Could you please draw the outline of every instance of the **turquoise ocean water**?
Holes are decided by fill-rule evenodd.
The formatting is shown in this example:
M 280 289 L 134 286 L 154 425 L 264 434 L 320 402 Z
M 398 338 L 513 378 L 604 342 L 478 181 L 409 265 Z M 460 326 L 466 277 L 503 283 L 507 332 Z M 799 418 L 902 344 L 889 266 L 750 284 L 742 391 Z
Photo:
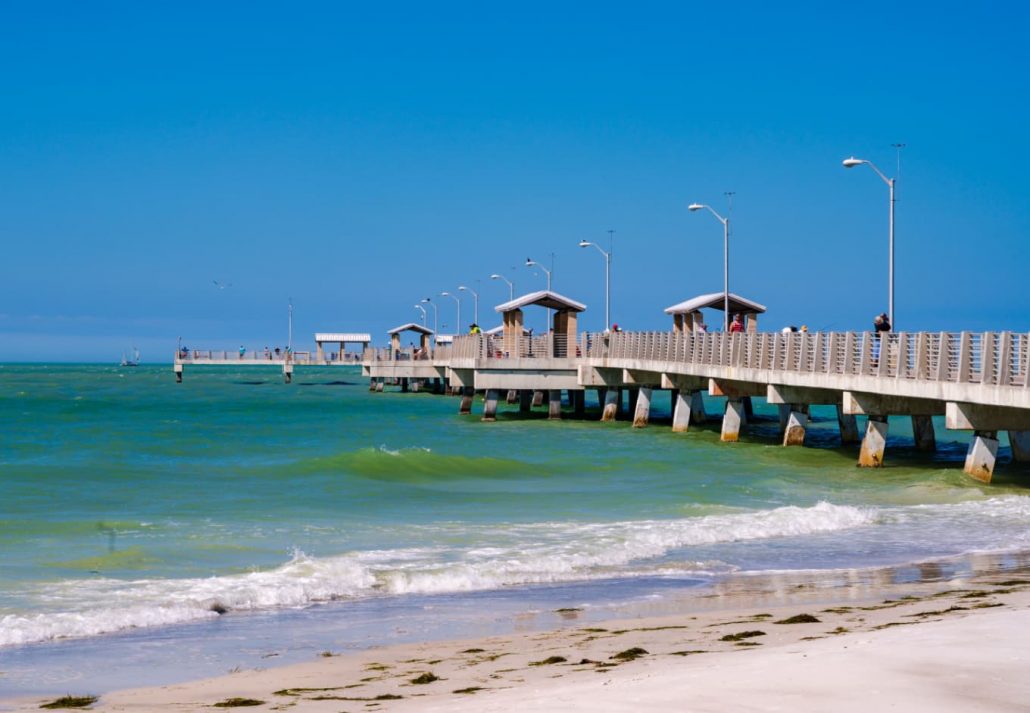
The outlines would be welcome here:
M 177 676 L 225 673 L 226 663 L 275 656 L 284 661 L 310 657 L 314 651 L 452 633 L 456 622 L 490 622 L 498 613 L 582 604 L 596 607 L 710 582 L 735 572 L 853 568 L 904 563 L 965 553 L 1023 551 L 1030 542 L 1030 473 L 1013 465 L 999 467 L 994 485 L 981 487 L 960 472 L 965 440 L 938 427 L 939 450 L 933 457 L 915 453 L 905 419 L 892 420 L 886 469 L 857 470 L 855 450 L 838 447 L 833 412 L 815 409 L 809 448 L 781 448 L 772 409 L 738 445 L 720 444 L 717 423 L 676 435 L 661 420 L 669 399 L 656 395 L 656 423 L 646 430 L 591 420 L 550 422 L 542 410 L 527 419 L 503 410 L 496 424 L 457 415 L 458 399 L 427 394 L 370 393 L 355 367 L 299 370 L 290 386 L 274 368 L 187 370 L 184 384 L 175 384 L 169 366 L 2 365 L 0 369 L 0 693 L 104 686 L 97 660 L 116 653 L 134 683 L 159 682 Z M 108 671 L 108 685 L 125 683 Z

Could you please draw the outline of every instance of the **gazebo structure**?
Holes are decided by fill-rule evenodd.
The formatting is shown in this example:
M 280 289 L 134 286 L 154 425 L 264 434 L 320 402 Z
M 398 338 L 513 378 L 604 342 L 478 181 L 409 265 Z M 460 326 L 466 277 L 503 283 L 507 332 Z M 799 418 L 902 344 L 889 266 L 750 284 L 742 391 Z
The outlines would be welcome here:
M 400 353 L 401 349 L 400 335 L 405 332 L 409 331 L 414 332 L 420 335 L 420 348 L 421 354 L 427 355 L 430 353 L 429 340 L 430 336 L 434 334 L 433 330 L 416 323 L 409 323 L 396 327 L 388 331 L 391 338 L 391 353 L 395 357 Z
M 541 356 L 564 358 L 568 356 L 570 346 L 575 344 L 577 317 L 578 313 L 586 310 L 586 306 L 550 290 L 544 290 L 527 294 L 495 307 L 496 311 L 501 313 L 502 317 L 503 351 L 513 357 L 530 356 L 522 353 L 524 326 L 523 307 L 538 306 L 555 310 L 553 318 L 550 345 L 540 345 L 547 352 Z M 529 349 L 535 348 L 530 338 Z
M 371 342 L 371 335 L 366 333 L 315 333 L 316 353 L 316 357 L 318 361 L 325 361 L 324 348 L 324 344 L 328 344 L 339 343 L 339 360 L 343 361 L 346 343 L 361 344 L 363 351 Z
M 720 292 L 697 296 L 667 308 L 663 311 L 673 316 L 673 331 L 677 333 L 699 331 L 703 321 L 701 309 L 710 308 L 722 311 L 725 307 L 725 294 Z M 746 331 L 757 331 L 757 315 L 766 312 L 766 307 L 758 303 L 729 292 L 728 299 L 729 303 L 730 319 L 737 314 L 742 314 L 744 318 Z

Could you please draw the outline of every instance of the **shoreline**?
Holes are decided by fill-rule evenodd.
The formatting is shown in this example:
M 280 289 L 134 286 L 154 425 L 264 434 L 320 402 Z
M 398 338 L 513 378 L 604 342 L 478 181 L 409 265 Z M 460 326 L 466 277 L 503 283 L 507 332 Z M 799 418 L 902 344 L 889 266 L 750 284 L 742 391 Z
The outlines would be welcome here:
M 689 679 L 693 697 L 729 671 L 740 682 L 758 671 L 767 671 L 754 682 L 773 697 L 789 695 L 801 683 L 769 674 L 766 667 L 803 659 L 809 669 L 824 658 L 827 669 L 807 674 L 814 686 L 859 663 L 856 656 L 875 669 L 877 658 L 899 658 L 914 665 L 930 650 L 956 665 L 1006 667 L 1014 657 L 1022 668 L 1030 657 L 1030 644 L 1017 640 L 1030 622 L 1030 566 L 1023 553 L 865 570 L 742 575 L 687 593 L 675 602 L 656 602 L 655 610 L 679 609 L 676 614 L 650 612 L 644 603 L 634 618 L 598 621 L 576 607 L 557 611 L 567 626 L 556 629 L 464 639 L 393 645 L 340 655 L 328 651 L 314 661 L 263 669 L 251 669 L 185 683 L 105 693 L 93 711 L 208 710 L 216 703 L 237 697 L 265 701 L 249 710 L 339 711 L 344 710 L 551 710 L 575 710 L 605 709 L 615 691 L 640 701 L 635 707 L 674 708 L 679 700 L 669 692 Z M 25 697 L 0 703 L 0 710 L 38 710 L 39 705 L 65 694 L 56 690 L 52 696 Z M 1005 651 L 1008 659 L 995 661 L 990 652 Z M 955 642 L 942 651 L 939 639 Z M 819 620 L 782 623 L 797 617 Z M 718 710 L 714 689 L 711 710 Z M 1030 694 L 1028 683 L 1020 695 Z

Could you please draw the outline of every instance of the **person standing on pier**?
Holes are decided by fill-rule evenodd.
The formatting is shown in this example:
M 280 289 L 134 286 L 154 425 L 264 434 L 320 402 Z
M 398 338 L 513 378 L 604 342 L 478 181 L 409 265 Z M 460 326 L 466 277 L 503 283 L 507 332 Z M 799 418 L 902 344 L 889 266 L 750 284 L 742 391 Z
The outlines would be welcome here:
M 741 313 L 736 313 L 733 317 L 729 330 L 731 334 L 734 333 L 743 333 L 745 329 Z
M 874 318 L 874 323 L 875 342 L 873 348 L 873 358 L 874 366 L 878 364 L 881 347 L 881 339 L 882 335 L 891 331 L 891 326 L 888 315 L 884 312 Z

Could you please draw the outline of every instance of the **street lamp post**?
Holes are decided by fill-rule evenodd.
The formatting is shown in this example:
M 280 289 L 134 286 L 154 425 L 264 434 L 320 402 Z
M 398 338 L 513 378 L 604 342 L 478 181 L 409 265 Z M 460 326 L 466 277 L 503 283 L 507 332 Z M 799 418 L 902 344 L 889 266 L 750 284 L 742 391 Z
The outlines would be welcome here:
M 479 297 L 478 293 L 474 290 L 465 286 L 459 286 L 458 289 L 460 291 L 466 291 L 470 292 L 473 296 L 474 300 L 474 323 L 478 325 L 478 301 Z
M 422 304 L 415 304 L 414 307 L 420 310 L 422 314 L 422 325 L 425 326 L 426 324 L 427 314 L 425 308 L 420 305 Z
M 434 311 L 434 341 L 436 335 L 438 332 L 438 309 L 435 303 L 431 302 L 430 298 L 426 297 L 428 298 L 423 298 L 420 302 L 429 304 L 433 307 Z
M 461 307 L 460 298 L 456 295 L 446 291 L 440 293 L 440 296 L 447 296 L 455 299 L 457 307 L 457 320 L 455 330 L 455 335 L 461 328 Z
M 514 300 L 514 287 L 513 282 L 508 279 L 502 275 L 494 273 L 496 274 L 491 274 L 490 278 L 496 280 L 501 280 L 508 284 L 509 290 L 509 300 Z
M 724 230 L 724 329 L 728 334 L 730 325 L 729 300 L 729 289 L 728 285 L 729 279 L 729 251 L 728 247 L 729 241 L 729 218 L 724 218 L 712 208 L 705 204 L 694 203 L 688 206 L 688 210 L 692 212 L 702 209 L 707 209 L 723 224 Z
M 610 317 L 610 279 L 611 257 L 611 252 L 606 252 L 596 244 L 582 239 L 579 243 L 579 247 L 584 248 L 589 246 L 593 246 L 601 253 L 605 260 L 605 332 L 609 330 L 611 324 Z
M 547 282 L 547 290 L 550 291 L 551 289 L 551 271 L 544 267 L 540 264 L 528 257 L 525 264 L 528 267 L 537 267 L 542 270 L 546 274 Z
M 897 330 L 894 315 L 894 287 L 895 283 L 894 272 L 895 236 L 895 192 L 896 178 L 889 178 L 874 165 L 870 160 L 858 159 L 853 156 L 841 162 L 843 166 L 849 169 L 862 164 L 868 165 L 889 187 L 889 251 L 888 286 L 889 290 L 888 301 L 888 314 L 892 332 Z

